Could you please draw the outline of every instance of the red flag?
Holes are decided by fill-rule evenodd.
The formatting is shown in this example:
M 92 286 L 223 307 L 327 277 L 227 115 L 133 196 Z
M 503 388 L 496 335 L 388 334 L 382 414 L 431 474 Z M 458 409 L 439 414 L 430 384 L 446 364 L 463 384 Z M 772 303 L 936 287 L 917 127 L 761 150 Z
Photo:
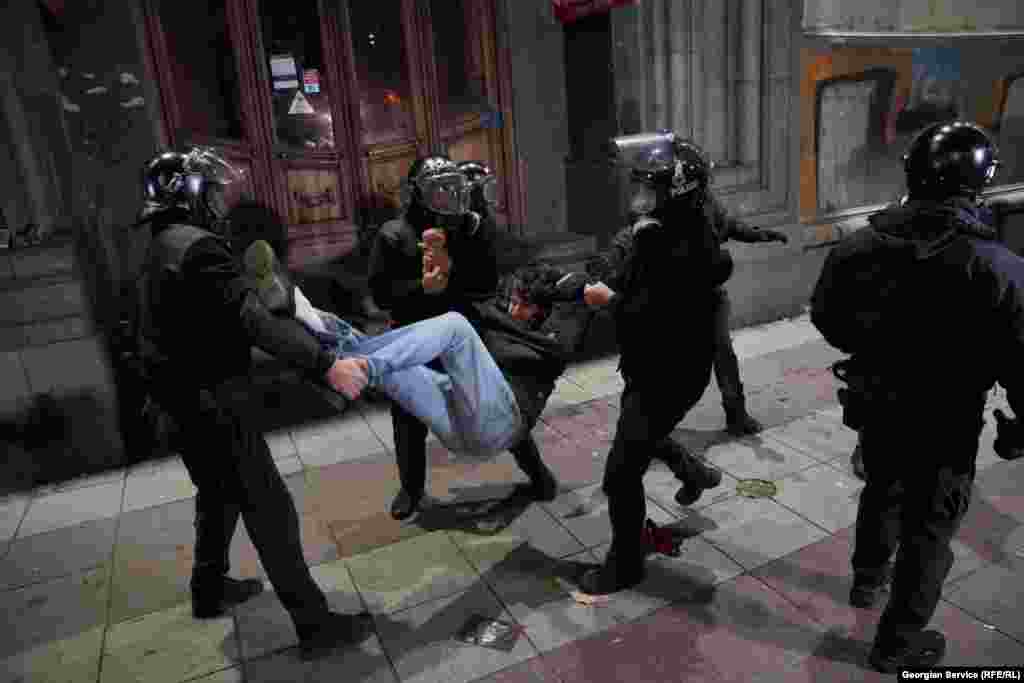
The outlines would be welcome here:
M 557 19 L 563 23 L 570 23 L 589 15 L 608 11 L 614 7 L 639 4 L 639 0 L 552 0 L 553 9 Z

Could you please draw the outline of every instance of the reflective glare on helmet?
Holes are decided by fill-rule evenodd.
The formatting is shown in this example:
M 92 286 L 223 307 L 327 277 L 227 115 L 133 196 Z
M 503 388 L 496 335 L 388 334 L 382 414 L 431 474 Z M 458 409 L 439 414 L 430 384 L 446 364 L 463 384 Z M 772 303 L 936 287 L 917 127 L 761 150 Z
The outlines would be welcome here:
M 486 178 L 482 181 L 481 191 L 484 199 L 488 204 L 493 205 L 497 204 L 499 195 L 498 190 L 498 184 L 496 178 L 492 177 Z

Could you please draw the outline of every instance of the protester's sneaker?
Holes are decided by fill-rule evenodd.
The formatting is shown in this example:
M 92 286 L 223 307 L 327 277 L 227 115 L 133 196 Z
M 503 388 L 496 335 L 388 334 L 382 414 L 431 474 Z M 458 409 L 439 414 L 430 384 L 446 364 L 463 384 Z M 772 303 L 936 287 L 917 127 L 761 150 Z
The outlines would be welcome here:
M 371 615 L 367 612 L 349 615 L 330 612 L 321 622 L 311 626 L 297 629 L 299 640 L 300 657 L 305 660 L 315 659 L 328 654 L 340 646 L 355 644 L 363 641 L 372 634 L 373 622 Z
M 874 607 L 883 595 L 888 592 L 888 587 L 891 580 L 891 567 L 887 567 L 882 578 L 855 573 L 853 584 L 850 591 L 849 600 L 851 606 L 864 609 L 870 609 Z
M 409 518 L 419 510 L 419 505 L 422 498 L 422 494 L 414 497 L 405 490 L 401 489 L 390 507 L 390 513 L 394 519 L 401 521 Z
M 896 673 L 901 669 L 924 669 L 936 666 L 944 656 L 946 649 L 946 640 L 942 633 L 934 630 L 927 630 L 886 643 L 876 640 L 869 655 L 869 662 L 874 669 L 883 673 Z
M 207 582 L 193 581 L 191 588 L 193 615 L 197 620 L 222 616 L 229 607 L 241 604 L 263 592 L 263 582 L 258 579 L 249 579 L 239 580 L 228 577 L 219 577 L 216 581 Z

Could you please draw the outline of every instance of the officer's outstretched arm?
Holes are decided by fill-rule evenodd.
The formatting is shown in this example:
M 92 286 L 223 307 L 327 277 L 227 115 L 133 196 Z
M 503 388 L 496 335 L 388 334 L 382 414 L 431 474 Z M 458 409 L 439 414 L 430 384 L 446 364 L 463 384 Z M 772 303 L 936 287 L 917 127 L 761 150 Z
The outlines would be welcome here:
M 196 290 L 207 293 L 214 299 L 213 304 L 225 315 L 238 316 L 242 327 L 246 332 L 252 345 L 293 365 L 323 377 L 334 362 L 333 356 L 322 349 L 316 339 L 294 319 L 275 316 L 269 312 L 245 278 L 225 245 L 217 239 L 202 239 L 191 247 L 183 266 L 183 273 L 187 279 L 197 284 Z

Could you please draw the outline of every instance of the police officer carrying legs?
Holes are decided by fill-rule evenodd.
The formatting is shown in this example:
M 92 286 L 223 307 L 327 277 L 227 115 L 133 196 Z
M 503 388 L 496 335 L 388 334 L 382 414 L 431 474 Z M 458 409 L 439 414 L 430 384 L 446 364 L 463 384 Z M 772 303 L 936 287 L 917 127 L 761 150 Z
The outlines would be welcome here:
M 862 431 L 864 465 L 868 475 L 858 508 L 850 601 L 856 607 L 870 607 L 880 598 L 891 576 L 891 596 L 880 620 L 869 661 L 879 671 L 935 666 L 944 654 L 945 640 L 940 632 L 925 629 L 934 612 L 954 557 L 949 544 L 968 508 L 987 391 L 998 381 L 1007 389 L 1009 404 L 1018 417 L 1024 414 L 1024 380 L 1019 359 L 1024 355 L 1024 261 L 984 234 L 992 232 L 984 223 L 978 195 L 994 176 L 999 163 L 996 148 L 987 132 L 972 123 L 958 121 L 927 127 L 914 138 L 904 158 L 909 200 L 872 216 L 869 226 L 838 244 L 828 256 L 812 298 L 812 321 L 830 344 L 850 355 L 845 374 L 844 422 Z
M 369 285 L 377 305 L 389 310 L 396 325 L 405 325 L 449 312 L 460 312 L 472 323 L 476 324 L 475 306 L 495 297 L 498 278 L 494 240 L 496 227 L 490 213 L 477 195 L 492 191 L 480 176 L 492 176 L 480 163 L 460 167 L 445 155 L 418 158 L 412 165 L 403 188 L 406 210 L 400 218 L 385 223 L 378 233 L 371 258 Z M 427 426 L 394 403 L 391 410 L 397 463 L 402 487 L 391 506 L 391 515 L 397 519 L 407 519 L 417 511 L 425 492 Z M 532 481 L 527 490 L 549 499 L 555 495 L 531 436 L 511 450 L 517 462 Z M 421 242 L 428 253 L 421 252 Z
M 196 618 L 211 618 L 259 593 L 263 585 L 257 580 L 240 581 L 227 577 L 229 546 L 241 514 L 276 594 L 293 619 L 303 657 L 319 656 L 340 644 L 369 633 L 369 616 L 331 613 L 325 597 L 312 578 L 302 552 L 297 512 L 261 432 L 234 408 L 229 397 L 232 381 L 247 376 L 253 345 L 318 375 L 350 397 L 357 395 L 366 384 L 365 369 L 356 361 L 334 361 L 297 323 L 270 315 L 243 274 L 220 230 L 240 187 L 240 173 L 212 150 L 197 148 L 186 154 L 169 152 L 152 159 L 144 169 L 145 206 L 137 224 L 151 224 L 152 239 L 140 287 L 138 342 L 150 395 L 177 423 L 180 438 L 177 448 L 197 489 L 195 564 L 191 581 L 193 612 Z
M 632 227 L 635 243 L 610 287 L 604 283 L 585 287 L 584 298 L 590 305 L 610 305 L 615 322 L 620 352 L 620 370 L 625 381 L 616 432 L 604 475 L 603 490 L 608 498 L 613 537 L 612 545 L 604 565 L 583 573 L 579 586 L 588 593 L 605 594 L 629 588 L 643 580 L 645 552 L 643 537 L 647 509 L 642 479 L 659 446 L 701 397 L 710 379 L 714 350 L 714 289 L 728 279 L 732 265 L 728 253 L 720 249 L 717 238 L 701 219 L 711 172 L 701 149 L 667 132 L 619 137 L 612 141 L 617 157 L 629 167 L 638 187 L 632 206 L 640 217 Z

